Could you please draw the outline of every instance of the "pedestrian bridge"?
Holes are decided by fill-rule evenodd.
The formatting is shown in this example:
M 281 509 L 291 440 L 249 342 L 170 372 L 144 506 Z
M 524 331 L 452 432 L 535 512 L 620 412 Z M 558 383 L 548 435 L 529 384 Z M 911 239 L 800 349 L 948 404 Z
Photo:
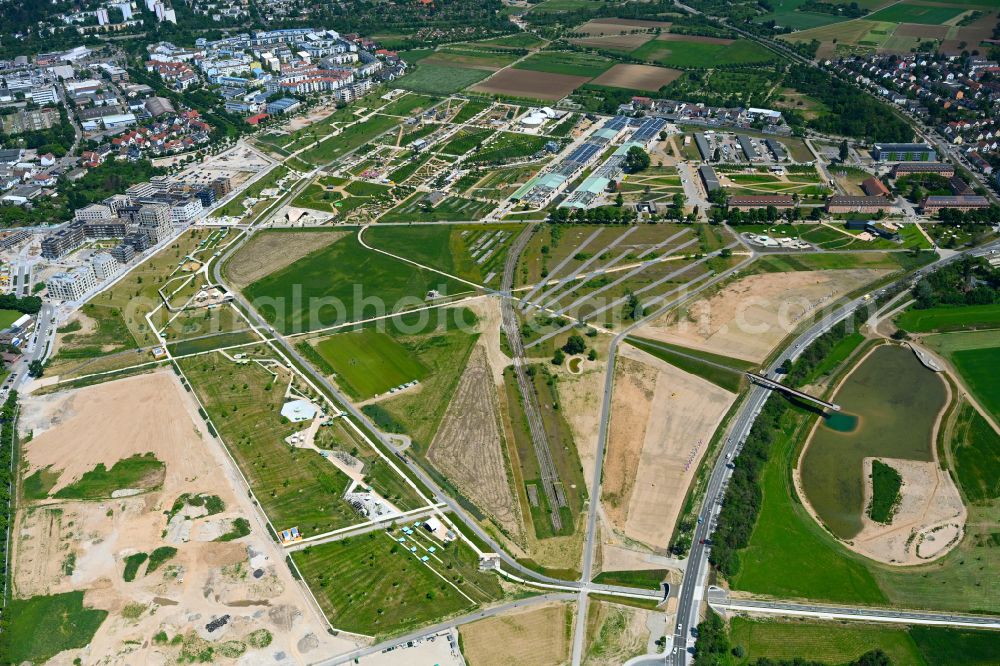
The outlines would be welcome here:
M 834 411 L 840 411 L 840 406 L 836 404 L 816 397 L 777 382 L 761 374 L 750 372 L 745 372 L 750 381 L 769 389 L 781 391 L 788 395 L 820 405 L 827 409 Z

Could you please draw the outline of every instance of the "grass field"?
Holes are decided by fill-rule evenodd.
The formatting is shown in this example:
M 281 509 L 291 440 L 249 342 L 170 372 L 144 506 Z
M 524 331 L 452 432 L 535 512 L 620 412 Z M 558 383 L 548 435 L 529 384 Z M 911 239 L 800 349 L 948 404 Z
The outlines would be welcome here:
M 316 166 L 323 166 L 344 155 L 356 149 L 399 124 L 401 120 L 397 117 L 376 114 L 365 121 L 345 127 L 341 133 L 301 153 L 297 157 L 304 162 Z
M 854 253 L 821 252 L 821 253 L 770 255 L 760 258 L 753 263 L 752 270 L 759 272 L 782 272 L 849 269 L 860 268 L 883 269 L 913 269 L 928 263 L 937 257 L 936 253 L 922 252 L 916 257 L 901 252 L 889 253 L 876 252 Z
M 404 255 L 419 263 L 474 282 L 482 282 L 490 273 L 499 274 L 508 247 L 523 229 L 523 225 L 507 223 L 502 225 L 489 224 L 465 225 L 435 225 L 396 227 L 384 227 L 374 226 L 366 230 L 364 238 L 372 246 L 395 254 Z M 495 236 L 500 232 L 503 236 Z
M 301 332 L 362 319 L 423 304 L 428 290 L 435 289 L 444 296 L 469 290 L 467 286 L 445 277 L 366 249 L 358 242 L 356 234 L 350 234 L 310 254 L 293 264 L 249 285 L 244 291 L 250 301 L 258 303 L 258 310 L 275 326 L 286 333 Z
M 398 530 L 391 533 L 378 532 L 306 548 L 291 555 L 333 626 L 341 630 L 383 637 L 396 634 L 463 611 L 470 611 L 479 604 L 495 600 L 504 595 L 494 574 L 480 572 L 475 554 L 457 541 L 444 545 L 420 528 L 416 528 L 413 535 L 404 535 Z
M 931 25 L 941 25 L 963 13 L 965 9 L 957 7 L 947 7 L 926 5 L 919 3 L 906 1 L 891 6 L 869 15 L 865 18 L 876 21 L 899 23 L 913 23 Z
M 337 382 L 355 399 L 362 400 L 385 392 L 404 383 L 425 378 L 428 370 L 409 351 L 384 332 L 369 328 L 363 330 L 337 334 L 324 339 L 316 345 L 317 351 L 336 373 Z
M 306 536 L 347 526 L 362 519 L 341 499 L 350 479 L 317 452 L 289 447 L 283 440 L 305 424 L 292 424 L 278 414 L 284 401 L 283 385 L 287 385 L 287 375 L 276 377 L 256 363 L 235 364 L 218 353 L 180 359 L 178 363 L 253 490 L 277 530 L 298 526 Z
M 995 419 L 1000 420 L 1000 386 L 997 381 L 1000 370 L 1000 346 L 991 348 L 958 350 L 952 353 L 951 360 L 973 394 L 979 401 L 983 408 L 991 413 Z
M 969 329 L 1000 328 L 1000 304 L 956 307 L 941 307 L 925 309 L 910 309 L 900 315 L 896 320 L 897 326 L 909 332 L 921 333 L 938 331 L 942 332 Z
M 27 599 L 12 599 L 4 610 L 4 630 L 0 635 L 0 653 L 6 663 L 44 662 L 62 651 L 86 647 L 107 616 L 108 611 L 83 607 L 83 590 L 48 596 L 38 596 Z
M 645 570 L 603 571 L 594 578 L 592 582 L 600 584 L 618 585 L 648 589 L 659 590 L 661 582 L 666 579 L 670 571 L 663 569 L 649 569 Z
M 905 628 L 856 624 L 851 625 L 828 622 L 819 623 L 799 621 L 766 621 L 734 617 L 731 626 L 731 644 L 744 648 L 744 658 L 733 662 L 739 664 L 748 664 L 763 658 L 778 660 L 808 656 L 810 660 L 833 664 L 844 664 L 857 658 L 869 650 L 882 649 L 889 657 L 892 664 L 920 665 L 925 663 L 916 645 Z
M 546 72 L 556 74 L 579 76 L 596 77 L 609 69 L 615 63 L 610 59 L 595 55 L 573 51 L 544 51 L 534 54 L 516 64 L 515 69 Z
M 417 92 L 442 95 L 457 92 L 484 79 L 490 71 L 454 66 L 425 63 L 418 65 L 414 71 L 392 82 L 398 87 Z
M 709 68 L 716 66 L 769 63 L 778 59 L 776 55 L 753 41 L 740 39 L 728 45 L 693 41 L 679 41 L 651 40 L 631 53 L 632 57 L 670 67 L 693 68 Z
M 16 310 L 8 310 L 0 309 L 0 329 L 5 329 L 9 327 L 24 314 Z
M 963 402 L 957 414 L 951 442 L 955 466 L 956 479 L 967 501 L 974 503 L 981 503 L 1000 498 L 1000 437 L 970 404 Z

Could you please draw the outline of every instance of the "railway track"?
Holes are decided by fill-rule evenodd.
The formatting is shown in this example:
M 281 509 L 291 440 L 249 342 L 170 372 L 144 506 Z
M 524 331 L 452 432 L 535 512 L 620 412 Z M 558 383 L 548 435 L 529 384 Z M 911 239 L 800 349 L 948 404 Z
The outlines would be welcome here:
M 566 504 L 565 494 L 553 461 L 533 384 L 526 371 L 526 365 L 518 318 L 511 294 L 518 260 L 534 231 L 534 225 L 526 227 L 511 245 L 505 263 L 501 283 L 501 308 L 502 326 L 511 348 L 515 376 L 522 398 L 522 402 L 538 464 L 544 493 L 548 503 L 553 530 L 558 533 L 562 528 L 562 520 L 559 509 Z

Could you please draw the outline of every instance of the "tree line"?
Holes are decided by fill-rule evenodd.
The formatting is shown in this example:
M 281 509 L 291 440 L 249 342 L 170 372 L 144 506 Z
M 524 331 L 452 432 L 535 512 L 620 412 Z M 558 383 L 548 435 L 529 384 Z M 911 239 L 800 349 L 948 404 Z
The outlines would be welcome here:
M 983 258 L 966 257 L 961 260 L 944 267 L 925 276 L 916 285 L 912 292 L 916 302 L 915 309 L 925 309 L 943 306 L 955 306 L 986 305 L 1000 303 L 1000 269 L 994 268 Z

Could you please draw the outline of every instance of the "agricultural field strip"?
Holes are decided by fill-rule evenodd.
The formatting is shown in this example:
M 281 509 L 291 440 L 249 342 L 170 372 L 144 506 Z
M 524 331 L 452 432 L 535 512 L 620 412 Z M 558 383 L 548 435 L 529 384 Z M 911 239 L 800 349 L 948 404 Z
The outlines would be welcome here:
M 477 289 L 487 289 L 484 286 L 471 281 L 419 263 L 410 259 L 372 246 L 365 242 L 363 238 L 364 231 L 368 228 L 367 226 L 358 231 L 358 242 L 367 249 L 377 252 L 394 259 L 408 263 L 416 267 L 448 277 Z
M 645 270 L 649 266 L 667 261 L 673 258 L 670 257 L 654 259 L 639 265 L 616 280 L 593 291 L 585 294 L 581 296 L 571 303 L 561 308 L 554 313 L 555 316 L 562 316 L 568 311 L 583 304 L 583 303 L 597 295 L 615 287 Z M 669 279 L 683 273 L 693 266 L 689 265 L 675 271 L 667 275 L 664 279 Z M 697 239 L 691 239 L 677 248 L 678 250 L 697 242 Z M 549 309 L 557 304 L 555 302 L 545 307 Z
M 601 275 L 624 270 L 630 271 L 616 282 L 589 294 L 592 296 L 618 284 L 628 278 L 637 274 L 649 266 L 676 257 L 661 257 L 637 264 L 627 264 L 616 269 L 618 262 L 629 255 L 631 251 L 627 250 L 607 264 L 598 269 L 576 277 L 578 281 L 585 281 Z M 664 241 L 648 249 L 639 255 L 640 259 L 650 253 L 655 251 L 686 233 L 688 230 L 683 230 Z M 542 305 L 546 310 L 557 306 L 559 301 L 568 294 L 572 292 L 575 287 L 571 287 L 562 293 L 558 294 Z M 698 241 L 694 238 L 676 247 L 671 251 L 676 252 Z
M 648 306 L 657 305 L 674 294 L 713 276 L 713 272 L 709 271 L 694 278 L 679 287 L 654 297 L 644 304 Z M 538 345 L 553 337 L 562 334 L 577 324 L 572 322 L 562 327 L 546 334 L 526 345 L 527 349 Z M 594 317 L 622 304 L 628 300 L 628 296 L 623 296 L 589 313 L 589 317 Z M 633 294 L 637 296 L 670 280 L 675 274 L 669 274 L 657 280 L 634 291 Z M 677 272 L 684 272 L 700 265 L 718 255 L 718 250 L 694 262 Z M 603 328 L 588 321 L 589 325 L 602 330 Z M 733 243 L 724 249 L 730 249 L 738 243 Z
M 558 274 L 561 269 L 572 260 L 575 255 L 580 253 L 586 247 L 603 231 L 600 227 L 583 241 L 558 264 L 551 270 L 550 274 Z M 522 309 L 527 306 L 524 305 L 532 300 L 535 294 L 542 290 L 548 282 L 544 280 L 534 286 L 528 293 L 521 297 L 522 305 Z
M 595 251 L 590 258 L 586 259 L 583 263 L 566 276 L 557 280 L 556 284 L 550 288 L 545 290 L 536 300 L 522 307 L 523 312 L 528 313 L 534 308 L 538 308 L 544 302 L 592 264 L 600 259 L 603 254 L 612 250 L 626 238 L 639 228 L 635 226 L 631 226 L 628 230 L 620 234 L 608 244 L 599 250 Z

